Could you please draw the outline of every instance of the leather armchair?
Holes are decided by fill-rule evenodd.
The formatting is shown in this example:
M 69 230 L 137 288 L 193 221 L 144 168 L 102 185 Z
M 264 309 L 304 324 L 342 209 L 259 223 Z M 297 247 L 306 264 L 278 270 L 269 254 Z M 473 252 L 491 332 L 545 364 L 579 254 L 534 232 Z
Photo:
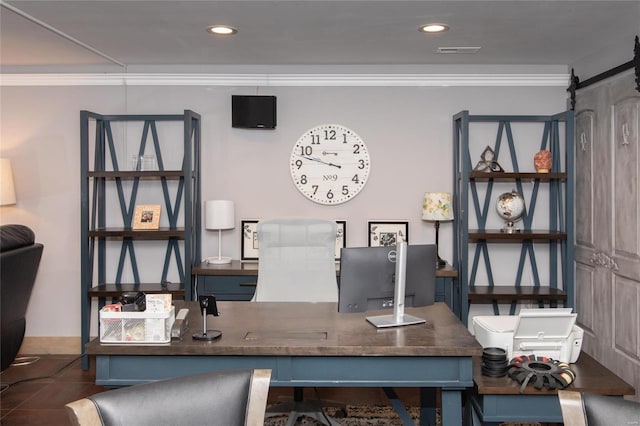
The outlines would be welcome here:
M 92 426 L 117 426 L 121 425 L 152 426 L 170 425 L 255 426 L 263 426 L 271 374 L 271 370 L 258 370 L 237 370 L 221 372 L 205 373 L 169 379 L 107 391 L 67 404 L 65 407 L 73 425 Z
M 43 250 L 43 245 L 35 242 L 35 234 L 31 229 L 23 225 L 14 225 L 0 225 L 0 300 L 1 316 L 0 321 L 1 333 L 1 370 L 8 368 L 18 353 L 24 338 L 26 323 L 26 311 L 37 273 Z
M 640 424 L 640 403 L 623 399 L 618 397 L 614 397 L 584 392 L 570 391 L 558 391 L 563 420 L 565 426 L 603 426 L 626 425 L 635 425 Z

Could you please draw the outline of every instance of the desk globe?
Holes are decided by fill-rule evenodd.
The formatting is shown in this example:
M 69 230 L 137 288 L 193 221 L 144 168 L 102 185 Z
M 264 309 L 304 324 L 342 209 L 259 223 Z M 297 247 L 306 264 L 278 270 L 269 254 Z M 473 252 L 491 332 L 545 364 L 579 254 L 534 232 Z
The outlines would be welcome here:
M 500 195 L 497 200 L 496 209 L 499 216 L 506 221 L 506 226 L 501 229 L 501 232 L 510 233 L 513 233 L 521 231 L 515 227 L 515 222 L 519 221 L 523 216 L 525 212 L 525 202 L 523 196 L 514 190 L 510 192 L 507 192 Z

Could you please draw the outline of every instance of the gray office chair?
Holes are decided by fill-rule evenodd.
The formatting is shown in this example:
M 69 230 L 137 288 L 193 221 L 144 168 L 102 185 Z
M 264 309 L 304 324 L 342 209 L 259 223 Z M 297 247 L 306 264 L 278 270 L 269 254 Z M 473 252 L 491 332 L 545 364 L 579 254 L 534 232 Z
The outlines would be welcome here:
M 128 425 L 145 426 L 177 425 L 250 426 L 263 426 L 271 374 L 271 370 L 238 370 L 198 374 L 159 381 L 102 392 L 70 403 L 65 406 L 72 424 L 84 426 L 123 426 Z
M 564 426 L 609 426 L 636 425 L 640 424 L 640 404 L 636 402 L 626 400 L 619 398 L 584 392 L 561 390 L 558 393 L 562 414 Z
M 284 218 L 260 221 L 257 226 L 259 249 L 259 271 L 256 292 L 253 300 L 257 302 L 338 302 L 338 292 L 335 267 L 335 245 L 337 228 L 334 221 L 308 218 Z M 321 410 L 320 403 L 302 401 L 303 388 L 297 386 L 294 390 L 294 400 L 269 410 L 266 416 L 290 412 L 287 426 L 292 426 L 298 418 L 304 415 L 331 426 L 339 424 L 327 417 Z

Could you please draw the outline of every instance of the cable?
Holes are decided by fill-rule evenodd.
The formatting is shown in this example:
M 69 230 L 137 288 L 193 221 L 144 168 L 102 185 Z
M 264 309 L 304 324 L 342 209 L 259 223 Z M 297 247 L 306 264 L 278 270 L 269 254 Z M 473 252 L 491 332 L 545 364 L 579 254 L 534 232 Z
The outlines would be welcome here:
M 20 366 L 29 365 L 38 361 L 41 358 L 38 356 L 34 356 L 32 357 L 19 357 L 15 358 L 13 362 L 9 365 L 13 366 Z
M 12 11 L 20 16 L 45 29 L 50 31 L 59 36 L 85 49 L 90 51 L 99 56 L 113 63 L 122 67 L 126 67 L 125 64 L 99 50 L 83 42 L 56 28 L 42 21 L 10 4 L 0 0 L 0 6 Z
M 48 375 L 27 378 L 10 383 L 0 383 L 0 392 L 3 392 L 11 386 L 21 383 L 36 380 L 49 378 L 57 374 L 58 374 L 82 357 L 82 355 L 78 355 L 78 356 L 74 358 L 52 373 Z

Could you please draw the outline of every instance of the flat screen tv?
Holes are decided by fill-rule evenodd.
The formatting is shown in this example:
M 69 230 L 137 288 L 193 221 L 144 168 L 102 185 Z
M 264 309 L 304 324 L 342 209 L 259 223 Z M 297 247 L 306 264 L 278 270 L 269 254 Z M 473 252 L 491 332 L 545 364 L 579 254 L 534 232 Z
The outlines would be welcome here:
M 339 312 L 363 312 L 371 310 L 390 309 L 394 308 L 395 267 L 396 247 L 355 247 L 341 249 L 339 291 Z M 412 307 L 426 306 L 434 303 L 435 293 L 436 245 L 408 245 L 406 260 L 405 307 Z

